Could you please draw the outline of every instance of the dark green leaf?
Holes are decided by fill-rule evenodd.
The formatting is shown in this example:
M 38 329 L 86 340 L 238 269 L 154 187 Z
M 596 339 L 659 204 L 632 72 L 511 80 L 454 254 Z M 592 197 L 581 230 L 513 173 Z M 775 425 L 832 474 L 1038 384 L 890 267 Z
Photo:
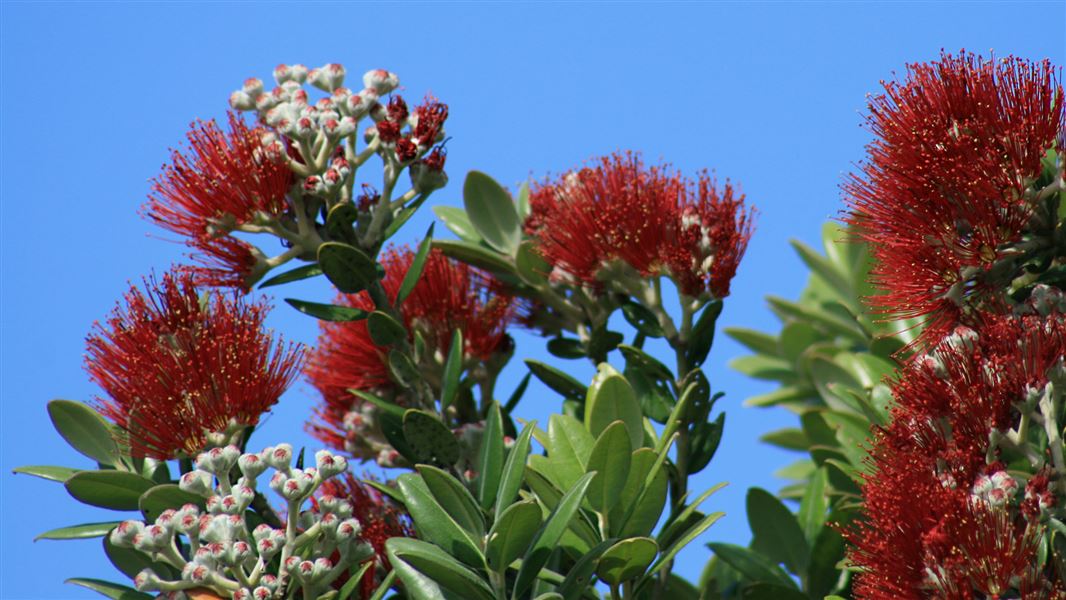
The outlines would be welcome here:
M 809 480 L 802 500 L 797 518 L 807 540 L 809 544 L 813 544 L 824 525 L 829 504 L 825 493 L 828 480 L 825 467 L 815 470 Z
M 705 531 L 724 515 L 723 511 L 707 515 L 693 526 L 692 526 L 682 535 L 668 547 L 664 549 L 660 556 L 651 567 L 645 577 L 648 577 L 658 571 L 664 565 L 671 560 L 685 547 Z
M 339 291 L 346 293 L 357 293 L 367 288 L 370 284 L 378 279 L 378 271 L 376 262 L 363 251 L 353 246 L 337 242 L 326 242 L 319 246 L 317 254 L 318 260 L 323 272 Z
M 121 572 L 132 579 L 143 570 L 149 568 L 162 578 L 170 580 L 175 574 L 168 564 L 153 560 L 146 554 L 133 548 L 115 546 L 111 542 L 109 536 L 104 536 L 102 541 L 105 554 L 113 565 Z
M 754 582 L 766 582 L 781 585 L 790 589 L 797 589 L 795 584 L 785 571 L 765 557 L 746 548 L 730 544 L 712 542 L 707 545 L 719 558 L 741 573 L 747 579 Z
M 666 472 L 661 469 L 649 484 L 647 478 L 655 463 L 657 456 L 655 451 L 649 448 L 642 448 L 634 451 L 631 456 L 630 469 L 624 486 L 619 495 L 620 499 L 610 514 L 611 534 L 620 537 L 641 537 L 649 535 L 660 519 L 667 495 L 668 482 Z
M 446 467 L 453 466 L 460 459 L 460 446 L 451 430 L 435 416 L 427 412 L 413 409 L 409 409 L 404 413 L 403 422 L 404 436 L 408 445 L 413 449 L 420 462 L 430 462 Z
M 368 569 L 376 565 L 376 558 L 362 563 L 358 570 L 353 573 L 350 573 L 349 578 L 341 588 L 335 600 L 348 600 L 350 599 L 358 586 L 359 588 Z
M 606 514 L 619 502 L 630 469 L 632 448 L 626 426 L 622 421 L 613 421 L 599 436 L 590 453 L 586 471 L 595 475 L 588 489 L 587 496 L 590 504 L 595 511 Z
M 140 496 L 149 489 L 155 486 L 155 482 L 134 473 L 111 470 L 102 471 L 82 471 L 69 478 L 65 484 L 70 495 L 81 502 L 95 506 L 117 510 L 137 510 Z
M 531 378 L 531 373 L 527 372 L 522 379 L 509 398 L 504 407 L 504 410 L 508 413 L 512 412 L 524 394 Z
M 633 346 L 627 345 L 619 345 L 618 349 L 626 359 L 628 365 L 639 369 L 653 379 L 665 381 L 669 381 L 673 380 L 673 375 L 669 368 L 664 364 L 642 350 Z
M 744 587 L 740 597 L 744 600 L 809 600 L 810 596 L 794 589 L 770 583 L 756 583 Z
M 148 594 L 136 591 L 135 589 L 122 585 L 102 580 L 90 578 L 70 578 L 65 581 L 65 583 L 76 585 L 95 591 L 105 596 L 114 600 L 153 600 L 152 596 Z
M 795 517 L 782 502 L 771 494 L 759 488 L 749 488 L 747 495 L 746 507 L 749 525 L 754 535 L 753 548 L 757 548 L 776 562 L 784 563 L 793 573 L 805 573 L 809 559 L 809 549 L 803 531 Z
M 372 341 L 379 346 L 389 346 L 397 343 L 407 338 L 407 330 L 402 324 L 391 316 L 381 311 L 372 311 L 367 319 L 367 329 Z
M 484 536 L 486 524 L 484 517 L 477 503 L 465 486 L 451 475 L 440 469 L 427 465 L 417 465 L 416 469 L 438 504 L 442 508 L 462 527 L 474 536 Z
M 548 340 L 547 347 L 548 351 L 555 356 L 564 359 L 580 359 L 586 356 L 584 345 L 578 340 L 568 338 L 559 337 Z
M 834 590 L 840 577 L 840 570 L 837 565 L 845 558 L 846 547 L 844 539 L 838 531 L 832 527 L 823 527 L 819 532 L 814 541 L 812 547 L 810 564 L 808 568 L 808 581 L 809 591 L 812 596 L 820 597 Z
M 532 499 L 510 505 L 500 514 L 488 535 L 485 553 L 489 570 L 500 572 L 523 554 L 529 548 L 534 536 L 542 525 L 542 514 L 540 506 Z
M 318 276 L 323 274 L 320 264 L 314 263 L 297 267 L 279 274 L 259 284 L 260 289 L 284 284 Z
M 549 416 L 547 452 L 551 467 L 550 476 L 564 489 L 572 485 L 585 473 L 589 458 L 595 439 L 580 422 L 572 417 L 556 414 Z
M 388 360 L 389 372 L 398 384 L 409 387 L 414 385 L 420 377 L 420 373 L 407 354 L 396 349 L 389 351 Z
M 177 484 L 162 484 L 153 487 L 141 495 L 137 503 L 147 522 L 155 521 L 163 511 L 170 509 L 178 509 L 188 503 L 204 507 L 204 501 L 202 497 L 181 490 Z
M 701 365 L 708 355 L 713 344 L 717 319 L 724 305 L 720 299 L 715 299 L 707 303 L 692 329 L 687 354 L 687 358 L 690 365 L 697 367 Z
M 423 272 L 427 258 L 430 252 L 434 225 L 431 224 L 424 238 L 420 243 L 414 258 L 403 279 L 399 288 L 395 302 L 395 306 L 400 306 L 415 287 Z
M 13 469 L 13 473 L 20 473 L 62 483 L 66 481 L 73 475 L 82 470 L 59 466 L 24 466 Z
M 487 510 L 492 507 L 496 500 L 503 470 L 505 452 L 502 416 L 498 404 L 493 402 L 489 407 L 486 419 L 486 424 L 479 452 L 477 486 L 481 509 Z
M 518 276 L 526 283 L 535 287 L 545 284 L 551 271 L 551 267 L 540 254 L 533 240 L 525 240 L 519 245 L 515 259 L 515 266 Z
M 357 243 L 357 238 L 353 229 L 353 225 L 358 217 L 358 213 L 354 205 L 350 202 L 344 202 L 336 205 L 328 211 L 325 222 L 326 229 L 331 239 L 349 244 L 353 244 Z
M 467 531 L 438 503 L 421 477 L 413 473 L 406 473 L 398 477 L 397 482 L 404 497 L 405 505 L 414 522 L 420 537 L 438 546 L 465 563 L 476 568 L 484 568 L 484 558 L 479 547 L 479 542 Z
M 707 466 L 715 454 L 721 440 L 724 430 L 725 413 L 721 412 L 713 422 L 700 421 L 694 425 L 691 438 L 690 452 L 688 470 L 690 474 L 697 473 Z
M 451 343 L 444 367 L 441 386 L 441 412 L 445 413 L 446 409 L 454 403 L 456 393 L 459 387 L 463 364 L 464 342 L 461 328 L 457 327 L 453 333 Z
M 625 424 L 632 450 L 641 447 L 644 440 L 643 413 L 632 387 L 624 377 L 608 363 L 600 363 L 597 373 L 588 389 L 585 405 L 584 423 L 593 436 L 598 435 L 617 419 Z
M 569 526 L 581 503 L 592 480 L 593 474 L 584 474 L 565 494 L 539 530 L 524 557 L 514 585 L 512 598 L 516 600 L 522 596 L 545 565 L 560 539 Z
M 387 552 L 391 560 L 405 563 L 428 577 L 444 588 L 458 595 L 465 600 L 495 600 L 491 588 L 475 573 L 440 548 L 420 540 L 402 537 L 389 539 L 386 543 Z M 415 598 L 437 598 L 433 595 L 423 596 L 415 591 Z M 398 575 L 407 583 L 402 570 Z
M 312 302 L 289 298 L 284 301 L 300 312 L 321 320 L 336 322 L 345 322 L 362 320 L 367 318 L 369 314 L 367 311 L 351 307 L 327 304 Z
M 496 273 L 515 274 L 515 267 L 503 256 L 484 246 L 462 241 L 452 240 L 434 239 L 432 243 L 433 247 L 442 251 L 446 256 L 477 267 Z
M 637 303 L 630 301 L 621 305 L 622 312 L 625 319 L 634 329 L 648 337 L 655 338 L 660 338 L 665 336 L 664 332 L 658 321 L 657 316 L 648 309 Z
M 40 534 L 35 537 L 34 541 L 42 539 L 62 540 L 71 539 L 80 539 L 97 537 L 101 537 L 108 534 L 110 530 L 120 524 L 119 520 L 106 522 L 90 523 L 53 529 Z
M 565 580 L 557 589 L 565 600 L 577 600 L 588 592 L 600 556 L 616 543 L 616 539 L 612 538 L 599 543 L 584 554 L 569 568 Z
M 617 542 L 606 551 L 600 559 L 596 571 L 601 580 L 613 586 L 636 578 L 644 574 L 649 565 L 654 561 L 659 549 L 657 544 L 653 539 L 645 537 L 636 537 Z
M 536 421 L 531 421 L 525 425 L 508 454 L 501 474 L 499 489 L 496 499 L 495 514 L 500 514 L 518 495 L 525 473 L 525 467 L 530 450 L 531 438 L 536 426 Z
M 54 400 L 48 403 L 47 409 L 54 427 L 67 442 L 75 450 L 101 464 L 112 465 L 116 463 L 119 452 L 114 441 L 111 427 L 95 410 L 83 403 L 66 400 Z
M 587 393 L 587 388 L 571 376 L 553 367 L 527 358 L 525 362 L 533 375 L 550 388 L 566 398 L 578 400 L 584 399 Z
M 464 206 L 471 223 L 485 241 L 497 251 L 514 256 L 522 237 L 521 223 L 513 202 L 507 191 L 488 175 L 477 171 L 470 171 L 464 183 L 463 194 Z

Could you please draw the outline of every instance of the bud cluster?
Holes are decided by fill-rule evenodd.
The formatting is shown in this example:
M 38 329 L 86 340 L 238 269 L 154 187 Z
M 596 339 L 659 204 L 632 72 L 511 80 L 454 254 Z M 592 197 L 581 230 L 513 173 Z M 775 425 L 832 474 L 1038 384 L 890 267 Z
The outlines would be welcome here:
M 345 572 L 373 557 L 373 551 L 360 537 L 362 526 L 348 501 L 322 495 L 314 509 L 300 510 L 323 483 L 347 471 L 347 459 L 324 450 L 315 453 L 315 467 L 300 468 L 292 466 L 293 448 L 285 443 L 259 452 L 242 454 L 236 446 L 216 447 L 197 456 L 194 469 L 184 474 L 178 483 L 181 490 L 204 499 L 199 503 L 163 511 L 152 523 L 131 520 L 121 523 L 110 534 L 110 543 L 117 547 L 135 549 L 181 573 L 179 579 L 167 580 L 151 569 L 145 569 L 134 578 L 137 589 L 143 592 L 161 591 L 175 596 L 194 588 L 207 588 L 229 599 L 267 600 L 292 596 L 295 589 L 302 589 L 305 597 L 316 597 L 329 589 L 331 583 Z M 286 501 L 286 523 L 282 529 L 266 523 L 251 526 L 248 509 L 259 496 L 257 481 L 269 469 L 275 470 L 268 486 Z

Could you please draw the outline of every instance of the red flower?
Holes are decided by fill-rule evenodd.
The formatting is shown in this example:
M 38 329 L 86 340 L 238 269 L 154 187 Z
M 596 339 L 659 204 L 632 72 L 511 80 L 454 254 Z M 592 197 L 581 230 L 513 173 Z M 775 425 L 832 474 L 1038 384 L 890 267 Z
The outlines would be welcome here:
M 161 281 L 146 278 L 144 291 L 133 286 L 125 295 L 125 307 L 116 307 L 105 325 L 97 324 L 87 340 L 86 370 L 108 396 L 99 400 L 101 411 L 129 434 L 129 444 L 135 453 L 163 459 L 194 455 L 206 445 L 208 433 L 225 431 L 232 426 L 256 425 L 261 414 L 274 404 L 298 373 L 304 352 L 298 347 L 277 343 L 262 329 L 268 306 L 262 303 L 246 303 L 234 295 L 213 294 L 203 302 L 190 274 L 178 272 L 165 274 Z
M 187 136 L 189 144 L 186 154 L 172 151 L 172 164 L 164 167 L 162 176 L 154 181 L 151 194 L 144 210 L 148 217 L 163 227 L 197 241 L 209 234 L 227 233 L 233 226 L 250 221 L 257 212 L 275 216 L 283 213 L 287 208 L 286 194 L 292 182 L 292 174 L 284 163 L 270 159 L 263 149 L 261 140 L 264 130 L 250 128 L 233 112 L 228 117 L 230 130 L 228 134 L 223 132 L 214 121 L 194 123 Z
M 348 473 L 343 478 L 337 477 L 328 480 L 322 484 L 322 495 L 327 495 L 348 501 L 353 510 L 353 516 L 360 522 L 362 529 L 359 537 L 373 548 L 376 565 L 367 571 L 361 583 L 362 598 L 369 598 L 381 580 L 392 569 L 386 554 L 385 543 L 391 537 L 415 537 L 415 532 L 409 517 L 390 500 L 372 487 L 361 482 Z M 332 583 L 335 588 L 340 588 L 348 580 L 349 574 L 344 574 Z
M 1027 394 L 1048 384 L 1050 373 L 1066 354 L 1066 322 L 1061 314 L 989 317 L 978 332 L 960 329 L 927 355 L 906 365 L 894 390 L 896 403 L 892 423 L 875 436 L 870 473 L 863 484 L 864 520 L 847 536 L 853 546 L 849 559 L 863 570 L 855 580 L 855 597 L 867 599 L 926 598 L 973 598 L 975 591 L 992 598 L 1008 593 L 1013 580 L 1035 581 L 1028 571 L 1036 549 L 1034 514 L 1039 514 L 1040 480 L 1030 487 L 1028 496 L 1019 495 L 1019 486 L 999 462 L 987 463 L 1000 451 L 988 448 L 992 431 L 1005 432 L 1018 425 L 1017 406 L 1024 402 Z M 1048 581 L 1050 588 L 1063 582 Z
M 258 263 L 256 256 L 257 249 L 250 244 L 230 236 L 212 237 L 206 235 L 188 244 L 197 251 L 190 255 L 195 261 L 200 262 L 200 266 L 184 266 L 180 269 L 191 274 L 196 285 L 206 287 L 224 287 L 237 289 L 247 293 L 250 289 L 250 283 L 256 279 L 255 273 Z
M 1062 133 L 1064 121 L 1063 91 L 1049 62 L 1034 63 L 1014 58 L 996 62 L 968 54 L 944 55 L 939 62 L 909 65 L 906 81 L 885 83 L 885 93 L 872 99 L 867 122 L 876 139 L 868 146 L 869 162 L 843 186 L 852 210 L 846 219 L 869 244 L 877 262 L 872 279 L 884 292 L 870 299 L 876 308 L 897 318 L 929 317 L 922 341 L 931 343 L 959 322 L 972 324 L 972 309 L 1000 305 L 1003 285 L 989 280 L 1001 276 L 991 269 L 1008 245 L 1020 241 L 1033 207 L 1023 196 L 1026 188 L 1041 171 L 1040 159 Z
M 697 184 L 662 166 L 645 167 L 639 156 L 628 153 L 601 158 L 595 166 L 568 173 L 557 181 L 535 186 L 530 195 L 531 213 L 525 224 L 526 232 L 538 239 L 540 252 L 553 267 L 553 277 L 562 281 L 579 282 L 597 288 L 603 285 L 598 274 L 615 261 L 622 261 L 646 277 L 670 275 L 685 294 L 695 297 L 707 291 L 718 298 L 729 294 L 729 286 L 752 232 L 752 211 L 744 207 L 742 194 L 737 194 L 728 182 L 720 191 L 709 173 L 701 172 Z
M 505 344 L 506 328 L 515 313 L 512 298 L 502 292 L 499 283 L 486 274 L 463 263 L 451 260 L 434 249 L 429 255 L 421 278 L 399 309 L 409 333 L 419 331 L 429 348 L 447 355 L 454 330 L 462 330 L 466 356 L 486 361 Z M 306 370 L 309 380 L 323 396 L 323 403 L 316 409 L 317 421 L 310 424 L 311 435 L 332 447 L 352 452 L 352 428 L 361 424 L 351 422 L 359 403 L 348 389 L 375 390 L 392 387 L 386 361 L 386 351 L 372 342 L 365 321 L 345 322 L 323 322 L 318 346 L 312 353 Z M 414 258 L 414 252 L 408 248 L 386 251 L 380 261 L 386 272 L 382 283 L 389 298 L 394 301 L 401 282 Z M 375 308 L 366 292 L 351 295 L 340 294 L 336 303 L 368 310 Z

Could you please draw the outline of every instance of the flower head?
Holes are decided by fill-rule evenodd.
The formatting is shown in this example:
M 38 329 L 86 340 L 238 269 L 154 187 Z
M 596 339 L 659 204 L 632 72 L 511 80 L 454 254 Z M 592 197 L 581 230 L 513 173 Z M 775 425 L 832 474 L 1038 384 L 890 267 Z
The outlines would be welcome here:
M 304 353 L 300 347 L 275 342 L 262 326 L 268 309 L 264 303 L 248 303 L 235 296 L 218 293 L 202 298 L 189 273 L 167 272 L 161 279 L 145 278 L 143 290 L 133 286 L 125 295 L 125 306 L 117 306 L 105 324 L 98 324 L 87 340 L 86 370 L 108 397 L 99 400 L 102 412 L 128 433 L 130 447 L 138 454 L 167 459 L 181 455 L 192 456 L 205 447 L 210 433 L 224 432 L 234 426 L 256 425 L 261 414 L 272 406 L 298 373 Z
M 425 341 L 430 356 L 426 359 L 440 368 L 442 357 L 448 354 L 454 330 L 460 330 L 463 335 L 465 356 L 478 360 L 487 360 L 500 351 L 507 350 L 506 328 L 514 316 L 514 302 L 495 279 L 481 271 L 446 257 L 436 249 L 429 253 L 421 278 L 399 308 L 399 313 L 410 335 L 417 331 Z M 376 345 L 372 340 L 365 321 L 343 322 L 323 322 L 318 346 L 311 354 L 306 371 L 310 381 L 322 394 L 323 402 L 316 410 L 317 420 L 310 425 L 313 435 L 328 445 L 367 458 L 377 455 L 385 446 L 373 443 L 373 417 L 348 390 L 380 391 L 392 388 L 387 362 L 387 350 Z M 382 283 L 389 298 L 395 300 L 401 283 L 415 256 L 410 248 L 387 250 L 380 259 L 385 273 Z M 374 304 L 366 292 L 355 294 L 340 294 L 336 303 L 366 310 L 373 310 Z
M 875 138 L 868 147 L 868 162 L 843 186 L 851 208 L 847 220 L 869 244 L 878 263 L 871 276 L 884 293 L 871 298 L 871 303 L 886 314 L 899 318 L 928 317 L 924 341 L 934 341 L 960 323 L 971 323 L 973 310 L 1001 304 L 1003 284 L 992 281 L 1004 271 L 995 267 L 1008 253 L 1010 245 L 1020 241 L 1033 209 L 1025 190 L 1041 172 L 1040 158 L 1056 144 L 1066 122 L 1062 89 L 1048 60 L 1036 63 L 1015 58 L 993 61 L 965 53 L 957 56 L 945 54 L 937 62 L 909 65 L 905 81 L 885 83 L 885 92 L 871 99 L 867 123 Z
M 708 172 L 700 173 L 695 183 L 663 166 L 646 167 L 639 157 L 630 153 L 601 158 L 595 165 L 568 173 L 555 181 L 535 186 L 530 195 L 531 213 L 525 224 L 526 232 L 537 239 L 539 250 L 552 267 L 554 280 L 598 287 L 602 286 L 601 272 L 619 260 L 646 277 L 669 275 L 685 295 L 698 296 L 706 292 L 720 298 L 728 295 L 730 283 L 752 232 L 752 211 L 744 206 L 744 198 L 728 182 L 721 190 Z

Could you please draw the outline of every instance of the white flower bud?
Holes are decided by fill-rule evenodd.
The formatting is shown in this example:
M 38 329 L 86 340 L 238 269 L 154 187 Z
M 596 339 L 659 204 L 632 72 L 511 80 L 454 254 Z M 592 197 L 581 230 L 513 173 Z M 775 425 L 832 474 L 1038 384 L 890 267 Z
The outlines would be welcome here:
M 200 514 L 199 507 L 193 504 L 185 504 L 177 513 L 174 520 L 174 526 L 176 530 L 184 534 L 188 534 L 194 531 L 198 531 Z
M 277 106 L 281 103 L 281 99 L 277 96 L 273 94 L 264 93 L 255 98 L 255 109 L 262 114 L 267 112 Z
M 345 457 L 333 454 L 327 450 L 321 450 L 315 454 L 316 461 L 316 465 L 323 479 L 327 479 L 343 472 L 347 470 L 347 461 Z
M 145 529 L 133 539 L 133 547 L 143 552 L 150 553 L 160 551 L 169 545 L 173 536 L 171 531 L 165 527 L 157 525 L 154 525 L 143 528 Z
M 326 92 L 330 92 L 342 86 L 346 72 L 341 64 L 331 63 L 319 68 L 312 70 L 308 76 L 308 81 L 313 85 Z
M 249 78 L 244 81 L 242 87 L 242 92 L 253 98 L 257 97 L 264 92 L 264 84 L 262 80 L 258 78 Z
M 200 496 L 207 497 L 211 495 L 213 490 L 213 478 L 211 474 L 206 471 L 197 469 L 184 474 L 179 481 L 179 486 L 183 491 Z
M 263 586 L 259 586 L 253 590 L 253 596 L 254 600 L 270 600 L 273 593 L 269 587 Z
M 361 525 L 357 519 L 349 518 L 340 523 L 337 528 L 336 535 L 337 543 L 354 540 L 362 531 Z
M 242 91 L 233 91 L 229 98 L 229 104 L 233 109 L 243 111 L 255 109 L 257 104 L 255 98 Z
M 118 547 L 132 547 L 134 539 L 143 532 L 145 525 L 142 521 L 128 520 L 122 522 L 111 531 L 109 537 L 112 544 Z
M 282 64 L 275 68 L 273 74 L 276 81 L 279 85 L 290 81 L 301 84 L 306 80 L 308 72 L 307 68 L 301 64 L 288 65 Z
M 232 596 L 232 600 L 254 600 L 253 592 L 246 588 L 239 588 L 233 592 Z
M 293 450 L 291 444 L 283 443 L 275 447 L 264 450 L 264 460 L 272 467 L 281 471 L 289 471 L 293 454 Z
M 150 592 L 159 591 L 159 584 L 161 580 L 155 572 L 150 567 L 140 571 L 134 578 L 134 585 L 137 590 L 141 592 Z
M 359 93 L 350 95 L 342 105 L 342 109 L 349 116 L 358 121 L 364 117 L 370 112 L 371 108 L 377 104 L 378 94 L 372 90 L 365 90 Z
M 320 557 L 315 560 L 311 574 L 311 580 L 315 582 L 321 581 L 326 576 L 327 576 L 333 567 L 332 561 L 324 557 Z
M 182 578 L 187 581 L 198 583 L 203 583 L 212 575 L 212 570 L 205 565 L 195 562 L 189 562 L 182 568 Z
M 364 87 L 372 89 L 380 96 L 385 95 L 396 89 L 399 85 L 398 75 L 382 69 L 368 71 L 363 77 Z
M 251 485 L 266 469 L 268 465 L 259 454 L 252 453 L 245 453 L 238 460 L 238 465 L 246 481 Z M 277 142 L 276 136 L 271 142 Z

